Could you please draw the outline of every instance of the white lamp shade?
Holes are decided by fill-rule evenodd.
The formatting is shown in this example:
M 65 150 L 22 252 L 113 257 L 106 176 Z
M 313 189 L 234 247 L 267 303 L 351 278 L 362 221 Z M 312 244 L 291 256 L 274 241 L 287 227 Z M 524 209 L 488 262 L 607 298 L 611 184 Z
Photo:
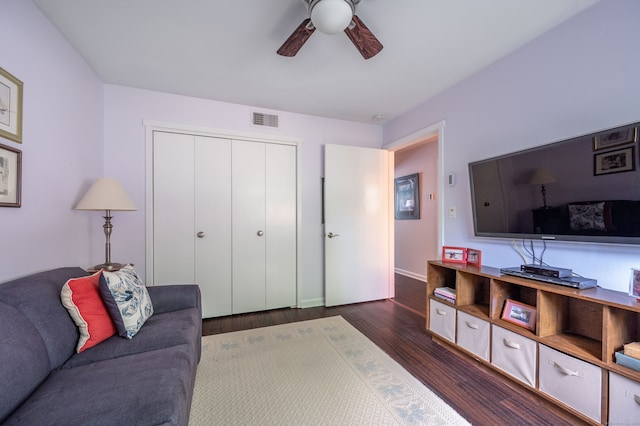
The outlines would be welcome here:
M 105 178 L 101 178 L 96 180 L 75 208 L 77 210 L 104 210 L 127 211 L 133 211 L 138 210 L 120 183 L 115 179 Z
M 343 0 L 320 0 L 311 8 L 310 17 L 313 24 L 318 30 L 326 34 L 334 34 L 345 30 L 351 22 L 353 15 L 353 10 L 350 4 Z
M 541 168 L 535 170 L 530 179 L 528 184 L 542 185 L 556 182 L 556 178 L 550 171 L 546 169 Z

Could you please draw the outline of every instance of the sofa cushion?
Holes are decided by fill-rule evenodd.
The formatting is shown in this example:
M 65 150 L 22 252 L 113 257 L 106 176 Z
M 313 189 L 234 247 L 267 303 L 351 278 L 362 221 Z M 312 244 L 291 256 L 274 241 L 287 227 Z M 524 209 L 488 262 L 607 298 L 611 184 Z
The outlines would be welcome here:
M 114 425 L 187 425 L 196 369 L 191 349 L 187 344 L 94 363 L 78 367 L 53 371 L 49 377 L 7 420 L 3 426 L 14 425 Z
M 98 289 L 100 279 L 102 270 L 92 275 L 68 280 L 62 288 L 61 293 L 61 300 L 79 330 L 80 336 L 76 348 L 77 352 L 81 352 L 94 346 L 112 336 L 117 332 Z
M 39 333 L 45 345 L 50 364 L 50 369 L 58 368 L 74 353 L 78 339 L 78 330 L 60 299 L 61 288 L 68 279 L 87 275 L 86 271 L 77 267 L 65 267 L 38 273 L 11 281 L 0 285 L 0 301 L 13 306 L 25 315 L 35 327 Z
M 0 316 L 2 323 L 0 330 L 0 423 L 24 400 L 28 397 L 49 374 L 50 364 L 45 345 L 38 331 L 24 315 L 15 308 L 0 302 Z
M 137 333 L 145 322 L 153 313 L 153 306 L 146 288 L 144 284 L 131 265 L 127 265 L 117 272 L 108 272 L 104 271 L 100 279 L 100 292 L 115 325 L 119 335 L 130 339 Z
M 574 231 L 591 230 L 606 231 L 606 228 L 604 214 L 604 202 L 597 202 L 595 203 L 572 203 L 568 205 L 569 213 L 570 229 Z
M 116 336 L 111 337 L 89 351 L 75 354 L 64 364 L 62 368 L 72 368 L 91 363 L 163 348 L 172 346 L 188 344 L 194 348 L 196 360 L 201 344 L 201 311 L 195 308 L 191 308 L 172 312 L 152 315 L 133 340 L 129 340 Z

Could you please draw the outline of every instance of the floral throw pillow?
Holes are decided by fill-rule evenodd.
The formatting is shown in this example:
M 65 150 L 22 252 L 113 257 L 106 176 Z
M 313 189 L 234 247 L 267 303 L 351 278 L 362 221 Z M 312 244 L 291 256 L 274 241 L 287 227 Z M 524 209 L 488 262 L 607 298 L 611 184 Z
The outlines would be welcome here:
M 127 265 L 117 272 L 110 272 L 104 271 L 100 280 L 99 290 L 102 297 L 119 335 L 130 339 L 135 336 L 149 317 L 153 314 L 153 308 L 151 300 L 146 287 L 131 265 Z
M 575 231 L 586 230 L 595 230 L 606 231 L 604 215 L 604 202 L 597 202 L 599 203 L 587 204 L 571 204 L 568 206 L 570 219 L 570 229 Z

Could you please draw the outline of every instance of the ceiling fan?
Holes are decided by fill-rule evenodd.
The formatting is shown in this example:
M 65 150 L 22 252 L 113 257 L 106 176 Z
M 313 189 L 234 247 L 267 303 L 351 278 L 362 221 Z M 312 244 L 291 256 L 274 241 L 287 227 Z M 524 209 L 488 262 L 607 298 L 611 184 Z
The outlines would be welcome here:
M 378 54 L 382 50 L 383 46 L 355 13 L 356 7 L 361 0 L 303 0 L 307 5 L 309 18 L 305 19 L 294 31 L 277 51 L 278 55 L 291 57 L 295 56 L 316 29 L 324 33 L 333 34 L 344 31 L 348 37 L 366 60 Z

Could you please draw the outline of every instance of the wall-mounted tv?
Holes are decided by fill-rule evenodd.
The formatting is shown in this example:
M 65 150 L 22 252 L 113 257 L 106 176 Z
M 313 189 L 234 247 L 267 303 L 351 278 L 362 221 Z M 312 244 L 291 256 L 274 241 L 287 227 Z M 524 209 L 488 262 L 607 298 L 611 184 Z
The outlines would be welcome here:
M 640 193 L 639 142 L 640 122 L 630 124 L 498 157 L 470 163 L 469 168 L 475 236 L 515 239 L 535 239 L 625 244 L 640 244 Z

